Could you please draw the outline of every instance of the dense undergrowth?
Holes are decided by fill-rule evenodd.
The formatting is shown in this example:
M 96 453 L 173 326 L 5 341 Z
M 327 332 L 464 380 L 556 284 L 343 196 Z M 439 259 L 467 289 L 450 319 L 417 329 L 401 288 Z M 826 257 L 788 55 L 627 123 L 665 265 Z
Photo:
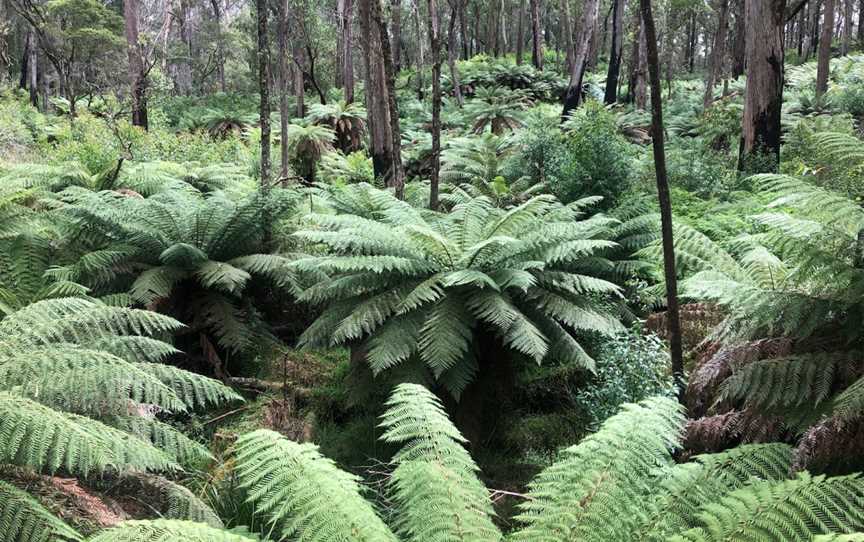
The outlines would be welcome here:
M 81 104 L 78 117 L 37 113 L 16 90 L 2 89 L 0 112 L 0 540 L 478 540 L 810 540 L 814 535 L 864 531 L 864 482 L 860 479 L 864 404 L 864 306 L 864 225 L 863 58 L 836 60 L 827 96 L 813 99 L 814 64 L 789 67 L 781 174 L 746 177 L 736 171 L 741 105 L 737 82 L 703 114 L 700 83 L 674 81 L 666 107 L 669 155 L 689 378 L 684 405 L 676 404 L 666 349 L 662 272 L 646 112 L 590 101 L 562 125 L 556 101 L 565 85 L 551 73 L 481 57 L 459 64 L 467 104 L 444 103 L 441 211 L 429 211 L 429 107 L 407 90 L 400 95 L 407 184 L 404 202 L 378 183 L 363 145 L 364 109 L 335 100 L 291 121 L 290 183 L 259 191 L 259 140 L 254 102 L 242 95 L 158 99 L 146 133 L 111 115 L 112 103 Z

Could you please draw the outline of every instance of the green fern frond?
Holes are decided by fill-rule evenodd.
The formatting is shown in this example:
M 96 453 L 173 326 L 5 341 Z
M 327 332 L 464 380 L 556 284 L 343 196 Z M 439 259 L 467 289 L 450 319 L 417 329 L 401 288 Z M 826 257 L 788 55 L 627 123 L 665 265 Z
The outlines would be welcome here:
M 125 521 L 112 528 L 103 531 L 88 539 L 87 542 L 254 542 L 254 539 L 232 533 L 223 529 L 215 528 L 203 523 L 170 519 Z
M 491 519 L 493 514 L 489 493 L 477 477 L 478 468 L 462 444 L 466 441 L 448 419 L 439 400 L 421 385 L 403 384 L 395 389 L 387 403 L 388 408 L 382 418 L 381 426 L 386 428 L 381 440 L 403 445 L 392 460 L 396 466 L 390 481 L 394 495 L 394 500 L 399 506 L 395 523 L 397 531 L 409 540 L 424 541 L 492 541 L 501 539 L 501 535 Z
M 333 462 L 321 456 L 314 445 L 295 443 L 272 431 L 260 430 L 240 436 L 235 446 L 236 471 L 241 484 L 248 492 L 248 501 L 254 504 L 257 512 L 265 516 L 279 538 L 295 538 L 310 541 L 352 540 L 374 542 L 395 541 L 393 534 L 374 512 L 370 504 L 361 497 L 357 478 L 338 469 Z
M 0 542 L 48 542 L 83 541 L 82 537 L 71 528 L 41 505 L 38 501 L 25 492 L 5 482 L 0 481 Z

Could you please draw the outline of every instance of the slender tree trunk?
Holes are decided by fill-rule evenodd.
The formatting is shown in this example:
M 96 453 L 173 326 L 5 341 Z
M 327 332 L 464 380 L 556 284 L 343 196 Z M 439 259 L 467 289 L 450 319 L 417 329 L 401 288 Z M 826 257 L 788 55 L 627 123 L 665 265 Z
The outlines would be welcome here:
M 181 42 L 183 46 L 183 53 L 176 67 L 176 83 L 178 92 L 183 95 L 188 95 L 192 93 L 193 81 L 192 69 L 193 55 L 191 12 L 191 8 L 189 0 L 180 0 L 179 4 L 180 8 L 180 15 L 178 20 L 180 27 L 180 32 Z
M 532 27 L 532 64 L 539 70 L 543 70 L 543 37 L 541 28 L 540 7 L 541 0 L 530 0 Z
M 391 0 L 392 39 L 391 48 L 393 56 L 393 62 L 394 70 L 397 74 L 401 68 L 401 17 L 402 13 L 401 4 L 401 0 Z
M 456 24 L 458 16 L 458 4 L 464 0 L 449 0 L 451 8 L 450 20 L 448 30 L 448 65 L 452 81 L 454 97 L 459 108 L 463 107 L 463 98 L 461 88 L 461 84 L 458 71 L 456 64 L 456 60 L 458 55 L 457 46 Z
M 225 59 L 224 40 L 222 28 L 222 12 L 220 0 L 211 0 L 211 6 L 213 10 L 215 26 L 216 56 L 217 56 L 216 72 L 221 92 L 227 92 L 227 88 L 225 74 Z
M 636 109 L 643 110 L 647 107 L 648 100 L 647 77 L 647 53 L 645 29 L 644 22 L 640 19 L 639 31 L 637 36 L 636 53 L 634 59 L 636 62 L 636 67 L 634 73 L 633 84 L 634 104 Z
M 746 0 L 736 0 L 735 35 L 732 53 L 732 77 L 736 79 L 745 74 L 746 46 L 746 17 L 744 11 Z
M 262 192 L 266 194 L 270 188 L 271 163 L 270 154 L 270 124 L 269 83 L 270 79 L 269 68 L 270 58 L 268 35 L 268 15 L 267 0 L 256 0 L 257 18 L 257 50 L 259 94 L 260 98 L 259 107 L 259 118 L 261 134 L 260 177 Z
M 31 34 L 30 46 L 28 50 L 28 60 L 27 64 L 29 76 L 28 77 L 28 85 L 30 102 L 33 106 L 38 108 L 39 104 L 38 95 L 38 76 L 39 66 L 35 35 Z M 74 108 L 74 104 L 70 104 L 70 107 Z M 42 70 L 44 73 L 44 66 Z
M 561 28 L 564 35 L 564 42 L 566 53 L 565 59 L 567 72 L 572 73 L 573 69 L 573 65 L 576 53 L 573 36 L 573 30 L 571 27 L 571 21 L 570 4 L 569 0 L 561 0 Z M 584 34 L 584 29 L 579 27 L 580 34 Z M 583 11 L 585 9 L 583 5 Z
M 852 27 L 853 7 L 852 0 L 842 0 L 844 3 L 843 37 L 842 46 L 842 56 L 848 56 L 850 49 Z
M 342 75 L 341 77 L 344 88 L 344 95 L 346 103 L 353 103 L 354 99 L 354 89 L 355 83 L 353 61 L 352 27 L 353 17 L 353 0 L 341 0 L 343 4 L 341 34 L 341 55 L 342 59 L 341 70 Z
M 611 104 L 617 102 L 618 90 L 618 84 L 620 75 L 623 47 L 624 19 L 626 4 L 626 0 L 614 0 L 612 20 L 612 33 L 610 58 L 608 67 L 604 98 L 605 104 Z
M 127 43 L 128 71 L 130 83 L 130 92 L 132 104 L 132 125 L 142 127 L 144 131 L 148 129 L 147 91 L 147 77 L 139 41 L 138 18 L 138 0 L 124 0 L 125 37 Z
M 389 115 L 391 142 L 391 175 L 388 186 L 393 187 L 397 199 L 404 199 L 404 173 L 401 160 L 401 133 L 398 106 L 396 99 L 395 84 L 395 74 L 392 57 L 392 52 L 389 45 L 387 23 L 381 12 L 381 7 L 377 0 L 372 5 L 371 14 L 381 38 L 385 85 Z
M 458 14 L 461 40 L 462 54 L 463 60 L 469 60 L 469 48 L 468 33 L 465 12 L 468 0 L 459 0 L 459 5 L 458 3 L 459 10 Z
M 713 100 L 713 90 L 722 70 L 723 62 L 725 56 L 726 42 L 726 37 L 728 26 L 728 16 L 729 0 L 719 0 L 718 13 L 718 27 L 715 36 L 711 54 L 709 68 L 706 75 L 706 84 L 705 93 L 703 99 L 703 108 L 706 109 L 710 106 Z
M 288 129 L 290 119 L 289 104 L 289 98 L 291 82 L 291 72 L 289 44 L 289 0 L 278 0 L 278 33 L 277 40 L 279 52 L 279 91 L 280 131 L 280 176 L 283 184 L 287 184 L 287 180 L 289 176 L 289 162 Z
M 690 14 L 688 38 L 688 55 L 687 64 L 689 73 L 693 73 L 695 68 L 695 61 L 698 43 L 697 20 L 695 12 Z
M 523 61 L 524 33 L 525 0 L 518 0 L 518 13 L 516 39 L 516 49 L 515 53 L 516 57 L 516 64 L 521 65 Z
M 679 402 L 683 397 L 685 384 L 677 284 L 676 264 L 674 249 L 671 198 L 668 184 L 664 143 L 664 129 L 662 117 L 662 94 L 656 32 L 651 6 L 651 0 L 640 0 L 640 5 L 646 42 L 651 91 L 652 115 L 652 140 L 661 222 L 661 234 L 664 258 L 664 276 L 666 284 L 667 310 L 667 318 L 672 374 L 678 389 Z
M 422 101 L 424 97 L 425 87 L 424 75 L 425 59 L 425 45 L 423 37 L 423 33 L 420 15 L 420 0 L 413 0 L 412 13 L 418 45 L 417 81 L 417 96 L 418 100 Z
M 562 121 L 566 120 L 570 113 L 582 103 L 582 89 L 584 74 L 588 61 L 589 45 L 594 29 L 599 10 L 599 0 L 585 0 L 579 26 L 579 36 L 570 73 L 570 79 L 562 113 Z
M 830 68 L 831 45 L 834 27 L 834 20 L 835 0 L 825 0 L 822 28 L 819 44 L 817 68 L 816 89 L 816 95 L 819 96 L 823 94 L 827 91 Z
M 864 0 L 859 0 L 858 5 L 858 21 L 857 36 L 858 48 L 864 46 Z
M 23 33 L 23 43 L 21 59 L 21 70 L 20 72 L 18 88 L 23 90 L 27 88 L 29 68 L 29 61 L 32 38 L 32 30 L 28 29 L 27 33 Z
M 433 210 L 438 210 L 440 155 L 441 113 L 441 53 L 438 9 L 436 0 L 427 0 L 429 17 L 430 53 L 432 57 L 432 167 L 430 178 L 430 196 L 429 207 Z
M 781 113 L 784 78 L 784 65 L 783 34 L 785 22 L 786 0 L 746 0 L 745 17 L 748 22 L 747 29 L 746 64 L 747 80 L 738 170 L 761 173 L 776 171 L 779 164 L 781 137 Z
M 305 55 L 301 44 L 295 36 L 292 45 L 292 52 L 293 64 L 291 72 L 293 75 L 293 86 L 295 97 L 296 116 L 300 118 L 304 118 L 306 113 L 305 104 L 305 96 L 304 59 Z

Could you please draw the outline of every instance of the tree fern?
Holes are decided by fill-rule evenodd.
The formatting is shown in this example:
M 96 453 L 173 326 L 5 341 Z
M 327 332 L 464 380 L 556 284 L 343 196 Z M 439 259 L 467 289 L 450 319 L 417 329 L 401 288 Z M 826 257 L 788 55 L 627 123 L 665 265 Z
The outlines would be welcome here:
M 25 492 L 5 482 L 0 481 L 0 542 L 41 542 L 80 541 L 84 539 L 73 529 L 57 518 L 35 499 Z
M 86 540 L 90 542 L 252 542 L 254 539 L 221 529 L 215 528 L 203 523 L 168 519 L 125 521 L 110 529 L 105 530 Z
M 393 459 L 395 467 L 390 481 L 398 508 L 395 524 L 397 530 L 406 540 L 427 541 L 491 541 L 501 539 L 501 534 L 491 520 L 493 513 L 488 492 L 477 477 L 478 468 L 464 447 L 465 440 L 448 419 L 438 399 L 422 386 L 411 384 L 404 384 L 394 389 L 381 425 L 385 428 L 382 440 L 403 446 Z
M 299 258 L 292 266 L 300 273 L 322 277 L 303 291 L 299 299 L 324 306 L 324 312 L 301 336 L 301 345 L 362 344 L 370 366 L 376 374 L 410 360 L 420 360 L 456 397 L 472 379 L 467 364 L 472 357 L 482 361 L 487 353 L 478 351 L 478 334 L 491 336 L 508 351 L 522 354 L 538 363 L 552 356 L 590 369 L 593 362 L 576 341 L 577 333 L 592 332 L 606 333 L 621 329 L 613 308 L 620 290 L 611 280 L 613 264 L 604 258 L 605 252 L 616 245 L 607 238 L 616 221 L 602 216 L 584 218 L 584 209 L 593 199 L 564 206 L 548 196 L 538 196 L 510 210 L 498 209 L 483 197 L 457 205 L 449 214 L 422 212 L 384 192 L 360 184 L 338 192 L 337 209 L 349 210 L 353 215 L 312 214 L 309 227 L 295 234 L 302 241 L 324 248 L 324 253 Z
M 384 523 L 377 517 L 370 504 L 361 497 L 357 478 L 341 471 L 330 461 L 321 456 L 314 445 L 295 443 L 270 430 L 259 430 L 239 437 L 235 447 L 236 471 L 241 484 L 248 492 L 248 500 L 255 505 L 256 511 L 267 519 L 276 538 L 290 538 L 307 541 L 351 540 L 377 542 L 396 539 Z

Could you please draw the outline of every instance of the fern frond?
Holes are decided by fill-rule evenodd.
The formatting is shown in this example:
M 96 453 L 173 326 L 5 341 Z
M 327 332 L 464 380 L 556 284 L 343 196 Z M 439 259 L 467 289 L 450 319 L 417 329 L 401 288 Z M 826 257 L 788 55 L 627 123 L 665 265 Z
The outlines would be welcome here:
M 82 541 L 83 539 L 77 532 L 51 513 L 35 499 L 25 492 L 3 481 L 0 481 L 0 542 L 45 542 Z
M 89 538 L 87 542 L 254 542 L 253 539 L 200 523 L 170 519 L 125 521 L 112 528 L 102 531 L 94 536 Z
M 396 541 L 395 537 L 374 512 L 370 504 L 361 497 L 357 478 L 338 469 L 333 462 L 320 455 L 312 444 L 297 444 L 270 430 L 259 430 L 240 437 L 235 446 L 236 471 L 241 484 L 248 492 L 248 501 L 255 505 L 257 512 L 265 516 L 279 537 L 315 541 L 352 540 L 373 542 Z

